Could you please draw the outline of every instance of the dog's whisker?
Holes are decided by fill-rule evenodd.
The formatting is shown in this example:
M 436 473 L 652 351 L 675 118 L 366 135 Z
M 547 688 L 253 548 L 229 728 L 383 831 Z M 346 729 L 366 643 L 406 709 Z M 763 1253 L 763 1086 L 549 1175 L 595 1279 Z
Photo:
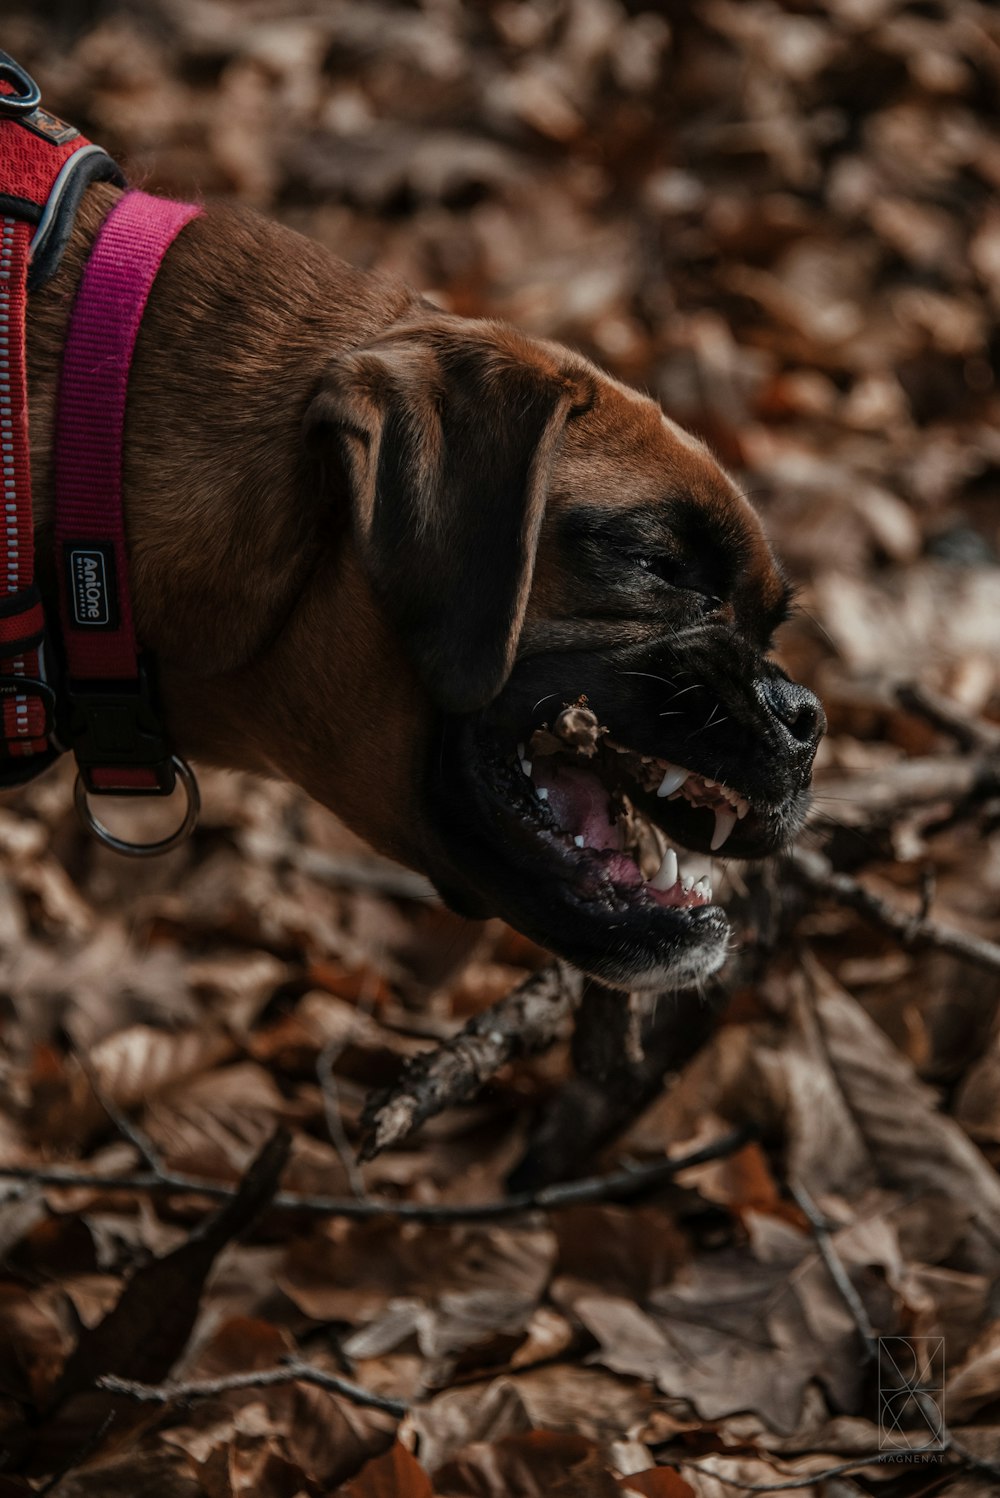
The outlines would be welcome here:
M 533 715 L 543 703 L 559 695 L 559 692 L 553 692 L 541 698 L 534 704 L 531 710 Z
M 654 673 L 630 670 L 618 671 L 618 674 L 628 676 L 639 676 L 658 681 L 668 686 L 674 686 L 674 681 L 661 676 Z

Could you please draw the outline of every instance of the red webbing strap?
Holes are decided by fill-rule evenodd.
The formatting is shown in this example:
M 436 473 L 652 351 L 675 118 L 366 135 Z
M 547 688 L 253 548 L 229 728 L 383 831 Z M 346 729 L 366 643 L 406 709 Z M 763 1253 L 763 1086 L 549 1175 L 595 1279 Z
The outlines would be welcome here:
M 20 758 L 47 751 L 47 711 L 38 686 L 18 689 L 16 678 L 39 679 L 40 663 L 37 647 L 13 656 L 1 652 L 21 643 L 39 642 L 44 626 L 40 601 L 33 593 L 34 559 L 25 334 L 29 250 L 32 230 L 30 224 L 7 217 L 0 219 L 0 492 L 3 506 L 0 539 L 0 698 L 3 743 L 8 757 Z
M 91 143 L 75 128 L 40 109 L 25 120 L 24 116 L 0 116 L 0 160 L 2 164 L 0 190 L 8 199 L 19 200 L 28 207 L 43 208 L 58 174 L 69 158 L 86 148 Z M 7 96 L 16 93 L 11 83 L 0 77 L 0 95 Z
M 171 202 L 135 190 L 122 196 L 103 224 L 85 268 L 70 319 L 60 378 L 55 456 L 57 566 L 60 609 L 71 701 L 75 685 L 91 688 L 117 684 L 141 697 L 144 693 L 130 597 L 122 486 L 122 465 L 129 373 L 144 308 L 166 251 L 184 226 L 203 211 L 196 205 Z M 164 790 L 162 774 L 115 755 L 113 722 L 111 718 L 108 763 L 91 758 L 87 769 L 90 788 L 102 791 Z
M 30 271 L 36 275 L 45 261 L 48 275 L 58 263 L 59 243 L 86 181 L 119 177 L 113 163 L 74 128 L 41 108 L 34 82 L 4 53 L 0 53 L 0 103 L 13 100 L 15 105 L 0 107 L 0 505 L 0 743 L 0 787 L 17 783 L 50 762 L 57 751 L 48 744 L 54 696 L 44 680 L 44 613 L 34 581 L 34 551 L 26 360 L 26 315 Z M 36 235 L 53 249 L 33 261 Z

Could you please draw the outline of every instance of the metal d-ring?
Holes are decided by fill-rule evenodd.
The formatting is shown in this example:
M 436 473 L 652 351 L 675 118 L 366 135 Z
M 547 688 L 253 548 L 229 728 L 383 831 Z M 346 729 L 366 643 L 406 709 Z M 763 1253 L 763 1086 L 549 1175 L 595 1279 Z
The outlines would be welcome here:
M 14 87 L 16 93 L 0 95 L 0 116 L 7 115 L 13 116 L 30 114 L 39 106 L 41 97 L 39 88 L 32 77 L 6 52 L 0 51 L 0 81 L 6 81 Z
M 85 827 L 95 835 L 105 846 L 126 857 L 143 858 L 161 855 L 182 844 L 192 834 L 200 811 L 200 794 L 195 776 L 188 764 L 177 756 L 172 756 L 172 763 L 187 798 L 185 814 L 180 826 L 169 836 L 154 842 L 143 844 L 129 842 L 115 836 L 93 813 L 90 807 L 87 790 L 81 777 L 77 776 L 74 792 L 76 809 Z

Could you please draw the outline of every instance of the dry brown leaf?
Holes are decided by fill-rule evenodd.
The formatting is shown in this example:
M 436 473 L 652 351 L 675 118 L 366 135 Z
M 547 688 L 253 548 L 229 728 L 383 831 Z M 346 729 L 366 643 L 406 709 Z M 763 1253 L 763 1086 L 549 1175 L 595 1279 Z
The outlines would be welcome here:
M 625 1498 L 631 1498 L 635 1494 L 640 1498 L 695 1498 L 695 1492 L 688 1481 L 676 1471 L 666 1467 L 657 1467 L 634 1473 L 619 1479 L 619 1485 Z
M 436 1498 L 430 1478 L 419 1462 L 398 1440 L 388 1451 L 368 1462 L 357 1476 L 343 1488 L 344 1498 Z

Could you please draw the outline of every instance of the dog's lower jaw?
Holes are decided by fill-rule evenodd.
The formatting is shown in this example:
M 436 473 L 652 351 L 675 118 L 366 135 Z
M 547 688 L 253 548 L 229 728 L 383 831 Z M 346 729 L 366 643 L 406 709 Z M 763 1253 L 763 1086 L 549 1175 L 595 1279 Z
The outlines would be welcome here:
M 724 912 L 717 906 L 706 906 L 697 911 L 698 924 L 690 939 L 664 946 L 662 956 L 651 965 L 647 954 L 610 948 L 605 954 L 591 957 L 568 953 L 562 954 L 589 976 L 609 987 L 628 992 L 664 993 L 682 989 L 697 988 L 724 966 L 730 951 L 731 929 Z

